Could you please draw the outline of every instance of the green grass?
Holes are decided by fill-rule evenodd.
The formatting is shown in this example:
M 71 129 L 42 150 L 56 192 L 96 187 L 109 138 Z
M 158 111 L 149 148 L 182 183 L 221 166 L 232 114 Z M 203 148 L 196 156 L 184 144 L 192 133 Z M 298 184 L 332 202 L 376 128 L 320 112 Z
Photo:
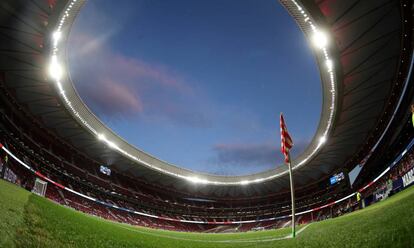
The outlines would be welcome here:
M 0 180 L 0 247 L 144 247 L 160 247 L 164 248 L 181 247 L 195 248 L 228 247 L 255 247 L 259 248 L 274 247 L 414 247 L 414 186 L 392 197 L 387 200 L 364 209 L 341 217 L 312 224 L 301 232 L 296 239 L 289 239 L 260 242 L 262 240 L 285 237 L 289 232 L 289 228 L 276 230 L 229 234 L 208 234 L 175 232 L 137 227 L 107 221 L 72 210 L 35 195 L 15 186 Z

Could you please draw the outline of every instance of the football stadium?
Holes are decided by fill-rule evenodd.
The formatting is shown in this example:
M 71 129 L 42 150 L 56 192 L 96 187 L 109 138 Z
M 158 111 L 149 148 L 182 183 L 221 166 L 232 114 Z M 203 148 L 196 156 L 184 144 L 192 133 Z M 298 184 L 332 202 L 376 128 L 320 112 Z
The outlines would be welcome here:
M 411 0 L 348 0 L 178 1 L 30 0 L 1 0 L 0 8 L 0 247 L 414 247 L 414 149 L 413 6 Z M 257 135 L 267 142 L 255 145 Z M 258 46 L 248 52 L 250 41 Z M 224 143 L 233 135 L 233 143 Z M 280 56 L 283 62 L 274 62 Z

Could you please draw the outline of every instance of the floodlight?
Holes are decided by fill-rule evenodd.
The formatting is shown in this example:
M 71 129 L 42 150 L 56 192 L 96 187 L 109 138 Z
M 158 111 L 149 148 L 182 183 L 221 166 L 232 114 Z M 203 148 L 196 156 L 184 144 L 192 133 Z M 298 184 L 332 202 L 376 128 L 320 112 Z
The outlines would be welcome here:
M 321 144 L 325 143 L 327 139 L 325 135 L 323 136 L 321 136 L 319 140 L 320 145 Z
M 98 134 L 98 139 L 103 141 L 106 140 L 105 135 L 103 134 Z
M 328 73 L 329 72 L 333 71 L 333 61 L 329 59 L 327 60 L 326 61 L 326 65 L 328 69 Z
M 199 182 L 199 178 L 195 177 L 188 177 L 187 179 L 192 182 L 194 183 L 198 183 Z
M 208 183 L 208 182 L 207 180 L 196 177 L 188 177 L 187 179 L 192 182 L 196 184 L 201 183 Z
M 321 49 L 325 48 L 326 47 L 328 43 L 328 39 L 326 34 L 323 32 L 316 30 L 313 35 L 312 40 L 315 46 Z
M 61 37 L 61 32 L 59 31 L 55 31 L 52 36 L 53 36 L 53 39 L 56 44 L 60 39 Z
M 115 149 L 119 149 L 119 148 L 114 142 L 110 141 L 106 141 L 106 142 L 110 148 Z
M 242 185 L 246 185 L 250 183 L 249 181 L 245 180 L 244 180 L 239 183 Z
M 61 79 L 63 72 L 61 65 L 58 63 L 56 55 L 53 55 L 49 66 L 49 74 L 51 78 L 57 80 L 55 81 L 59 81 Z

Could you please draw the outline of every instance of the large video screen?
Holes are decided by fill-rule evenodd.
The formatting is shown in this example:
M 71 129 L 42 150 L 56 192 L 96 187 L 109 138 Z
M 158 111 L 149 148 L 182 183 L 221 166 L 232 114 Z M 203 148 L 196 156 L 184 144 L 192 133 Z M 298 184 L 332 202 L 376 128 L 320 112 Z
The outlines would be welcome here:
M 343 172 L 339 172 L 341 173 L 335 174 L 330 178 L 330 184 L 333 185 L 343 180 L 345 177 Z
M 111 174 L 111 169 L 108 168 L 108 167 L 101 165 L 100 168 L 100 172 L 106 175 L 110 176 Z

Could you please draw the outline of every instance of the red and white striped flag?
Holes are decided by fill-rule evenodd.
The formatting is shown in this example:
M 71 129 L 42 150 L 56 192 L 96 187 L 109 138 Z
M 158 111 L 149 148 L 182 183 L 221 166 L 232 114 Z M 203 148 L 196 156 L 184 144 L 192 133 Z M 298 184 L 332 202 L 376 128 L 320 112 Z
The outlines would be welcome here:
M 288 156 L 289 151 L 293 146 L 293 142 L 288 132 L 283 116 L 283 114 L 281 114 L 280 117 L 280 124 L 281 142 L 281 151 L 283 154 L 285 158 L 285 163 L 289 163 L 289 154 Z

